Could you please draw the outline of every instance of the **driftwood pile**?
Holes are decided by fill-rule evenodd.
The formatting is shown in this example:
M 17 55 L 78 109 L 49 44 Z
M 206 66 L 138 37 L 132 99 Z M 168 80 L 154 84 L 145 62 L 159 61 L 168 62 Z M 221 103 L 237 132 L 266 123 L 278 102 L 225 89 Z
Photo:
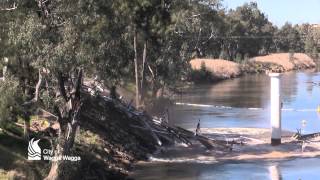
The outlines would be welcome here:
M 218 140 L 207 137 L 203 135 L 197 135 L 193 132 L 177 126 L 172 126 L 168 124 L 168 116 L 160 117 L 152 117 L 145 112 L 144 111 L 140 111 L 133 107 L 131 102 L 126 102 L 119 98 L 111 98 L 107 96 L 99 96 L 95 97 L 104 102 L 98 102 L 98 104 L 105 103 L 114 106 L 115 110 L 120 111 L 120 114 L 125 114 L 130 120 L 126 124 L 129 128 L 132 133 L 142 138 L 146 139 L 146 138 L 156 146 L 171 145 L 177 143 L 182 143 L 188 146 L 192 145 L 194 142 L 198 141 L 209 150 L 216 149 L 227 151 L 233 150 L 232 149 L 233 144 L 241 144 L 234 141 L 230 142 L 226 140 Z

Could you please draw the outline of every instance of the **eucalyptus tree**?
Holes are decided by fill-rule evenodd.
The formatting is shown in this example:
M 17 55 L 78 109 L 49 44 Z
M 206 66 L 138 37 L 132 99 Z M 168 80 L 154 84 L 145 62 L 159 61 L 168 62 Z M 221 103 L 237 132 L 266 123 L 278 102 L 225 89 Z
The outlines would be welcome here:
M 37 0 L 23 4 L 19 4 L 18 8 L 5 18 L 0 20 L 8 25 L 5 27 L 6 36 L 3 36 L 8 46 L 7 50 L 2 52 L 1 56 L 6 56 L 10 59 L 8 67 L 9 72 L 12 77 L 17 80 L 17 92 L 22 92 L 28 97 L 22 104 L 22 109 L 30 115 L 30 111 L 35 108 L 44 108 L 57 116 L 60 126 L 59 135 L 54 142 L 52 147 L 56 156 L 68 154 L 72 148 L 77 127 L 79 126 L 79 120 L 78 115 L 81 110 L 81 100 L 80 89 L 83 75 L 90 77 L 98 76 L 107 83 L 116 83 L 128 70 L 122 67 L 127 65 L 127 58 L 131 53 L 126 54 L 128 44 L 122 30 L 122 25 L 115 22 L 117 19 L 113 13 L 111 1 L 85 1 L 73 0 L 69 1 L 41 0 Z M 68 166 L 68 162 L 60 162 L 53 162 L 47 179 L 59 179 L 68 178 L 66 169 Z M 14 105 L 0 105 L 6 110 Z M 11 91 L 12 95 L 16 95 L 15 91 Z M 10 90 L 9 86 L 2 86 Z M 3 103 L 9 101 L 4 99 Z
M 171 20 L 169 12 L 170 6 L 173 1 L 167 0 L 156 1 L 154 0 L 121 0 L 114 3 L 114 8 L 118 15 L 124 19 L 128 16 L 127 25 L 127 30 L 128 34 L 132 39 L 132 50 L 134 54 L 134 64 L 136 92 L 136 106 L 138 107 L 144 104 L 144 99 L 146 92 L 146 76 L 147 64 L 150 64 L 150 57 L 152 56 L 149 52 L 151 48 L 152 48 L 160 42 L 158 38 L 162 38 L 167 29 L 167 27 Z
M 256 2 L 250 2 L 238 7 L 234 10 L 231 10 L 228 14 L 229 18 L 231 18 L 230 24 L 235 27 L 233 33 L 239 33 L 235 35 L 240 38 L 235 37 L 236 41 L 233 42 L 237 44 L 232 46 L 235 52 L 232 53 L 233 59 L 237 53 L 241 53 L 243 55 L 248 54 L 251 56 L 268 53 L 273 41 L 274 26 L 269 21 L 265 14 L 260 11 Z M 233 30 L 230 27 L 229 30 Z M 238 24 L 238 26 L 235 25 Z
M 294 52 L 303 52 L 304 47 L 303 42 L 301 39 L 301 37 L 298 30 L 289 23 L 288 22 L 276 32 L 275 33 L 275 41 L 278 51 L 285 52 L 293 51 Z
M 36 52 L 35 40 L 37 39 L 37 25 L 35 20 L 36 16 L 32 15 L 34 6 L 28 2 L 22 1 L 16 1 L 19 3 L 15 9 L 11 9 L 7 11 L 0 11 L 3 16 L 1 16 L 1 29 L 3 33 L 1 35 L 1 39 L 2 51 L 0 52 L 0 56 L 2 60 L 1 63 L 6 66 L 6 73 L 10 80 L 11 81 L 17 81 L 18 85 L 15 87 L 20 89 L 16 91 L 23 92 L 26 101 L 32 99 L 32 95 L 34 90 L 33 88 L 36 76 L 36 72 L 32 64 L 35 62 L 36 58 L 35 52 Z M 30 123 L 30 117 L 32 109 L 31 107 L 26 105 L 27 106 L 23 106 L 21 113 L 17 113 L 16 116 L 21 116 L 25 121 L 24 135 L 28 139 L 28 134 Z
M 121 23 L 116 22 L 117 19 L 112 8 L 113 6 L 112 1 L 85 1 L 74 0 L 70 1 L 53 1 L 48 4 L 40 4 L 39 8 L 41 11 L 40 17 L 43 27 L 41 41 L 39 48 L 37 66 L 45 68 L 42 75 L 48 79 L 48 87 L 43 87 L 51 99 L 45 107 L 57 115 L 60 126 L 59 135 L 53 148 L 56 156 L 68 155 L 71 151 L 74 142 L 74 138 L 80 122 L 79 115 L 81 111 L 82 97 L 80 92 L 80 88 L 83 80 L 83 76 L 92 77 L 98 76 L 106 83 L 117 83 L 126 71 L 123 67 L 128 65 L 127 57 L 131 55 L 126 53 L 127 49 L 126 37 L 123 33 L 123 28 Z M 50 171 L 47 179 L 65 179 L 71 176 L 67 172 L 71 162 L 60 161 L 52 162 Z

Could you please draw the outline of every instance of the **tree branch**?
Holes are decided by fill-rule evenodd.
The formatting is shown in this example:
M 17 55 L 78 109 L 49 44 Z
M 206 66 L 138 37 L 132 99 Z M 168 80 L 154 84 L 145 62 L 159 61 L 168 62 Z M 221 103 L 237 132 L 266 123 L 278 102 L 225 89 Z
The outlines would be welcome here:
M 64 84 L 64 80 L 61 72 L 59 72 L 58 75 L 58 82 L 60 94 L 65 100 L 67 103 L 69 99 L 66 93 L 66 90 Z
M 1 8 L 0 11 L 11 11 L 17 9 L 18 6 L 17 6 L 15 2 L 14 2 L 12 7 L 8 8 Z
M 83 73 L 82 69 L 80 69 L 77 80 L 76 84 L 75 97 L 77 100 L 80 100 L 80 96 L 82 83 L 82 79 Z
M 40 89 L 43 79 L 43 78 L 40 68 L 39 71 L 39 77 L 38 82 L 36 86 L 35 94 L 34 101 L 37 102 L 39 98 L 39 93 Z

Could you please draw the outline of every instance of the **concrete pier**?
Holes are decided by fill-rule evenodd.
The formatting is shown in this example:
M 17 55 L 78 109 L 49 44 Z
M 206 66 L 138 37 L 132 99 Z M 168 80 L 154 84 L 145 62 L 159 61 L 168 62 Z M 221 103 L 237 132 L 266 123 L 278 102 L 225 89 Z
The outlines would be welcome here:
M 271 89 L 270 93 L 271 99 L 271 107 L 270 105 L 271 111 L 271 126 L 272 130 L 271 135 L 271 145 L 280 145 L 281 143 L 281 109 L 282 107 L 280 97 L 281 97 L 280 90 L 280 82 L 281 74 L 277 73 L 270 73 L 269 75 L 271 79 Z

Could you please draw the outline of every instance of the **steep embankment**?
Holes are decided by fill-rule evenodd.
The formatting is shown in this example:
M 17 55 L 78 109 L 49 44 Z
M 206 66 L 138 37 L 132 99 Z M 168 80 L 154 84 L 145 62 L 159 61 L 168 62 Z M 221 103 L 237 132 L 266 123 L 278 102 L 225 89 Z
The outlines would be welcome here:
M 98 95 L 93 97 L 87 93 L 83 93 L 82 100 L 83 104 L 80 116 L 80 127 L 76 134 L 74 146 L 71 150 L 70 156 L 81 156 L 81 161 L 75 162 L 71 162 L 72 168 L 68 169 L 68 176 L 71 179 L 126 179 L 126 174 L 131 168 L 132 163 L 138 160 L 143 160 L 147 159 L 148 155 L 154 152 L 159 146 L 152 133 L 147 127 L 151 126 L 153 128 L 156 126 L 148 115 L 123 102 Z M 51 166 L 49 161 L 28 161 L 26 154 L 28 147 L 28 142 L 22 138 L 23 131 L 23 127 L 18 124 L 12 124 L 19 132 L 16 136 L 8 130 L 0 130 L 0 179 L 42 179 L 46 177 Z M 35 115 L 31 122 L 31 136 L 40 139 L 39 146 L 42 148 L 51 149 L 49 139 L 56 139 L 59 127 L 53 115 L 47 112 L 46 114 L 39 114 Z M 167 144 L 166 140 L 160 138 L 162 144 Z M 164 131 L 160 127 L 157 131 Z M 169 131 L 164 133 L 169 134 Z
M 219 80 L 233 78 L 239 76 L 244 73 L 261 73 L 270 71 L 282 73 L 283 72 L 302 69 L 314 68 L 316 65 L 313 59 L 307 55 L 303 53 L 278 53 L 274 54 L 269 54 L 271 55 L 253 57 L 244 64 L 240 64 L 230 61 L 219 59 L 194 59 L 190 61 L 191 68 L 194 70 L 200 70 L 203 63 L 207 71 L 211 72 L 211 73 L 214 78 Z

